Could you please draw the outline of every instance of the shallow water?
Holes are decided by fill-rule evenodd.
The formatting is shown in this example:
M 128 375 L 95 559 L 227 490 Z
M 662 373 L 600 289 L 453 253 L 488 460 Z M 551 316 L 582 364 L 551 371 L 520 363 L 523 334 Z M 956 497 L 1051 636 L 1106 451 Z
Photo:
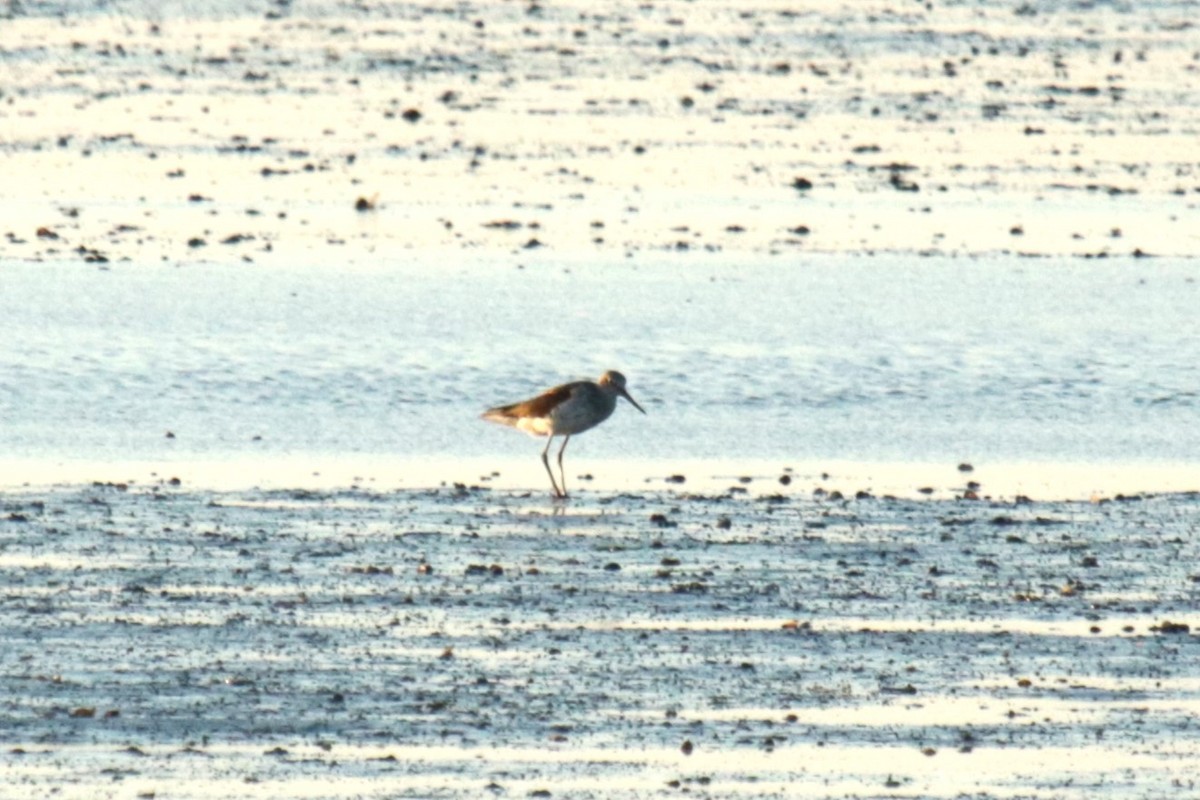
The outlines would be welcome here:
M 525 267 L 475 261 L 391 265 L 377 269 L 116 266 L 105 270 L 75 264 L 9 264 L 0 274 L 7 312 L 2 319 L 0 450 L 12 458 L 173 461 L 204 458 L 357 455 L 534 458 L 537 442 L 477 420 L 485 406 L 518 400 L 556 382 L 622 368 L 646 417 L 623 404 L 612 421 L 571 443 L 577 468 L 588 458 L 842 460 L 941 462 L 1194 462 L 1200 452 L 1200 427 L 1193 424 L 1200 400 L 1200 340 L 1190 335 L 1200 294 L 1188 262 L 1088 263 L 999 259 L 962 263 L 891 256 L 865 259 L 826 256 L 787 264 L 690 257 L 646 263 L 532 263 Z

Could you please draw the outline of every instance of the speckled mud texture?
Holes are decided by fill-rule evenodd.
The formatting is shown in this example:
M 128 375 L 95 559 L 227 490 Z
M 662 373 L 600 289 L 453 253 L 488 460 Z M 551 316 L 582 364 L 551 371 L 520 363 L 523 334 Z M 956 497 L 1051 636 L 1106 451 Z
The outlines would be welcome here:
M 167 3 L 20 0 L 0 23 L 0 116 L 7 179 L 0 188 L 8 250 L 16 257 L 76 257 L 93 261 L 312 261 L 316 252 L 347 262 L 369 262 L 431 247 L 546 255 L 724 251 L 799 258 L 817 252 L 889 252 L 973 256 L 1001 253 L 1111 257 L 1196 254 L 1200 247 L 1194 219 L 1200 180 L 1195 144 L 1200 124 L 1195 2 L 857 2 L 641 3 L 535 2 L 385 3 L 341 2 Z
M 578 494 L 570 502 L 464 487 L 428 491 L 198 492 L 165 483 L 157 486 L 100 485 L 5 495 L 0 508 L 0 742 L 0 796 L 32 798 L 724 797 L 1153 798 L 1193 793 L 1200 771 L 1197 617 L 1200 498 L 1194 494 L 1128 497 L 1088 503 L 910 500 L 800 492 Z

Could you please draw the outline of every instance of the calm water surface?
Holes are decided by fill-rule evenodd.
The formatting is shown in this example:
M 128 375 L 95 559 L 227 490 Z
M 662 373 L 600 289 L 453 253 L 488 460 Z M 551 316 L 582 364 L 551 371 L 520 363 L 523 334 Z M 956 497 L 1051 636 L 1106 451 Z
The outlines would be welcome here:
M 335 266 L 266 269 L 248 266 L 152 267 L 9 263 L 0 268 L 0 420 L 0 450 L 7 458 L 88 460 L 328 455 L 495 457 L 528 456 L 532 442 L 476 418 L 488 404 L 517 400 L 559 381 L 621 368 L 649 416 L 622 413 L 572 446 L 591 457 L 858 459 L 874 461 L 1200 461 L 1200 356 L 1195 317 L 1200 298 L 1192 264 L 1171 261 L 919 260 L 897 256 L 736 263 L 692 255 L 610 263 L 427 261 L 348 271 Z

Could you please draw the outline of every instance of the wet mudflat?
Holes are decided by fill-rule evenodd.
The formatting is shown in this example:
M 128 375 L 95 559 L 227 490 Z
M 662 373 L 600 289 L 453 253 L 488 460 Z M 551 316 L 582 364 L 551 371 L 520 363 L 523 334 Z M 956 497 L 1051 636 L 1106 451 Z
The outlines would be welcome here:
M 714 3 L 660 2 L 599 9 L 588 3 L 230 3 L 43 1 L 0 10 L 6 170 L 0 201 L 7 222 L 0 253 L 13 258 L 108 263 L 394 263 L 425 251 L 492 251 L 525 261 L 688 252 L 750 253 L 788 263 L 819 253 L 899 253 L 967 258 L 1009 253 L 1107 258 L 1195 255 L 1197 87 L 1194 8 L 1189 2 L 898 3 Z
M 11 490 L 0 499 L 0 718 L 0 795 L 29 797 L 897 797 L 1162 798 L 1200 779 L 1196 715 L 1200 705 L 1196 604 L 1200 495 L 1181 494 L 1060 502 L 844 497 L 781 485 L 756 491 L 606 493 L 585 491 L 557 506 L 542 496 L 456 486 L 436 490 L 202 491 L 167 484 Z

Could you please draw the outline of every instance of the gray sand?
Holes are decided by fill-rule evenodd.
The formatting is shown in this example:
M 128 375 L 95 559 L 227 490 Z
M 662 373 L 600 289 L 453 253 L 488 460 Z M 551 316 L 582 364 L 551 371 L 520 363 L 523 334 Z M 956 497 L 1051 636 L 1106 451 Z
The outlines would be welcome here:
M 0 678 L 3 682 L 3 797 L 33 797 L 669 797 L 684 791 L 703 797 L 1163 797 L 1197 779 L 1195 634 L 1180 624 L 1195 620 L 1198 501 L 1194 494 L 1135 497 L 1095 503 L 812 497 L 807 491 L 577 495 L 570 503 L 462 487 L 416 492 L 196 492 L 165 485 L 13 492 L 4 499 L 0 529 L 7 586 L 0 595 Z

